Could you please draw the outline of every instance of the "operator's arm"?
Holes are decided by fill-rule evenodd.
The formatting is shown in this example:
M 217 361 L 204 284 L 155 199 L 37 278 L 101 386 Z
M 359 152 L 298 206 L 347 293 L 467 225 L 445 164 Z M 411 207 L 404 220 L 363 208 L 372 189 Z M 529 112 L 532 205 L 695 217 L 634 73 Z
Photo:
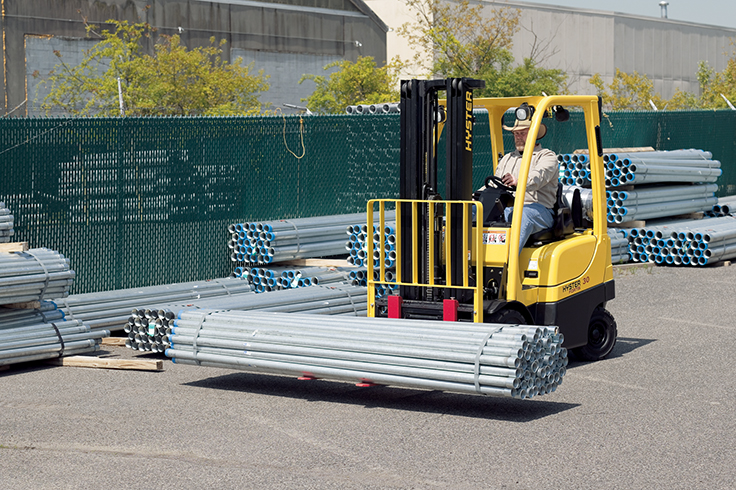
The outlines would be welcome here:
M 536 158 L 532 157 L 532 165 L 529 172 L 526 189 L 526 193 L 537 191 L 550 183 L 558 179 L 559 169 L 559 165 L 555 153 L 547 149 L 543 149 L 538 152 L 539 156 Z

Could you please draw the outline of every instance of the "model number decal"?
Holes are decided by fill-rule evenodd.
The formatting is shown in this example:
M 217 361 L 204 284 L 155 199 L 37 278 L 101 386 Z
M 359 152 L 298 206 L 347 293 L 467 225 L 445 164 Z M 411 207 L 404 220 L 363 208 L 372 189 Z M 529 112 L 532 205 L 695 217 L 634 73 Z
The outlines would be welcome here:
M 590 277 L 586 276 L 580 280 L 577 280 L 565 285 L 562 289 L 563 294 L 572 294 L 576 292 L 581 290 L 583 285 L 590 283 Z
M 483 244 L 506 244 L 506 232 L 483 232 Z

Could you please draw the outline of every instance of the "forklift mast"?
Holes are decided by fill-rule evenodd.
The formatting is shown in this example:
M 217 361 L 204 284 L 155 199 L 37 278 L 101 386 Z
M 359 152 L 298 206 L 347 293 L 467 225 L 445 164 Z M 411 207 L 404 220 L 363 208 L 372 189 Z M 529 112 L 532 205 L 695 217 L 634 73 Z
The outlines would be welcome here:
M 472 195 L 473 103 L 473 90 L 485 87 L 485 81 L 466 78 L 450 78 L 443 80 L 410 80 L 401 82 L 400 115 L 400 199 L 415 200 L 443 200 L 438 190 L 438 161 L 436 151 L 443 122 L 445 127 L 446 143 L 445 201 L 468 201 Z M 428 210 L 422 207 L 416 215 L 417 223 L 413 223 L 410 203 L 400 203 L 402 216 L 408 217 L 401 222 L 401 236 L 418 238 L 416 245 L 410 238 L 402 241 L 400 251 L 403 257 L 411 257 L 415 246 L 419 252 L 413 259 L 416 263 L 406 260 L 401 263 L 402 277 L 411 277 L 413 267 L 418 268 L 421 283 L 429 282 L 429 253 L 439 254 L 439 249 L 432 251 L 428 248 L 429 234 L 434 234 L 438 243 L 443 229 L 443 216 L 437 212 L 434 222 L 430 223 Z M 463 224 L 461 219 L 453 219 L 447 231 L 454 256 L 444 258 L 455 264 L 463 263 L 461 255 L 468 252 L 461 246 L 463 238 Z M 431 289 L 414 286 L 400 286 L 400 296 L 406 300 L 431 301 L 439 299 L 431 297 L 435 292 Z M 446 284 L 461 284 L 463 275 L 462 267 L 452 267 L 452 277 L 445 278 Z M 453 295 L 468 296 L 470 292 L 447 289 L 444 294 L 448 300 Z M 455 216 L 462 216 L 462 204 L 451 204 L 450 213 Z M 435 277 L 442 274 L 439 257 L 435 257 Z M 439 106 L 439 91 L 445 92 L 446 108 Z M 415 225 L 420 232 L 413 235 L 412 230 Z M 456 298 L 464 302 L 469 298 Z

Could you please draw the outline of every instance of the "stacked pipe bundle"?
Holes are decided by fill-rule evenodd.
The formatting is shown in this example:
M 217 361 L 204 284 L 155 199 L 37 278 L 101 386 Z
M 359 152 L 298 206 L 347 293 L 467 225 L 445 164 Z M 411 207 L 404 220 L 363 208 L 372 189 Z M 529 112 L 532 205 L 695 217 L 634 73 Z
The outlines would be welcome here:
M 366 104 L 350 105 L 346 107 L 346 113 L 355 115 L 366 114 L 375 114 L 398 113 L 400 112 L 400 108 L 399 103 L 385 103 L 381 104 Z
M 178 363 L 297 376 L 307 379 L 323 378 L 354 382 L 360 385 L 382 384 L 417 388 L 518 398 L 522 399 L 553 392 L 562 381 L 567 366 L 567 350 L 561 347 L 563 339 L 555 327 L 362 318 L 353 319 L 348 323 L 334 317 L 258 312 L 222 312 L 182 311 L 169 337 L 171 346 L 165 353 Z
M 74 295 L 64 298 L 59 298 L 52 300 L 64 314 L 66 318 L 81 320 L 93 330 L 106 329 L 113 331 L 122 331 L 130 316 L 131 309 L 143 304 L 150 305 L 164 305 L 176 302 L 187 303 L 204 298 L 228 296 L 250 291 L 251 287 L 245 280 L 233 278 L 226 278 L 206 281 L 197 281 L 182 283 L 107 291 Z
M 345 243 L 345 249 L 349 251 L 348 263 L 361 267 L 367 264 L 367 262 L 372 256 L 374 267 L 378 267 L 380 241 L 383 240 L 386 252 L 385 265 L 388 269 L 395 267 L 396 253 L 395 255 L 396 238 L 395 229 L 396 223 L 393 221 L 386 222 L 384 230 L 380 230 L 378 225 L 374 225 L 372 231 L 369 231 L 366 224 L 355 224 L 347 226 L 346 231 L 349 240 Z M 389 211 L 385 214 L 389 217 Z
M 269 268 L 259 267 L 236 267 L 231 277 L 242 277 L 250 283 L 256 293 L 267 292 L 284 289 L 292 289 L 322 284 L 340 283 L 349 281 L 349 273 L 338 268 L 314 267 L 295 269 L 284 267 Z
M 14 218 L 10 211 L 3 202 L 0 202 L 0 243 L 5 243 L 10 242 L 11 238 L 14 234 Z
M 590 163 L 588 155 L 582 154 L 562 154 L 558 156 L 560 178 L 559 179 L 564 185 L 589 186 L 591 182 L 590 177 Z
M 69 269 L 69 260 L 57 252 L 44 248 L 38 248 L 22 252 L 0 253 L 0 304 L 9 304 L 36 301 L 47 299 L 67 296 L 75 276 L 75 272 Z
M 396 248 L 396 222 L 385 222 L 384 230 L 380 230 L 378 225 L 373 225 L 372 236 L 369 232 L 367 225 L 358 225 L 348 226 L 346 231 L 349 237 L 346 247 L 350 254 L 347 260 L 351 264 L 362 267 L 372 258 L 374 268 L 379 268 L 380 250 L 380 244 L 382 239 L 385 253 L 386 281 L 395 282 Z M 378 299 L 386 296 L 399 287 L 395 285 L 388 285 L 380 284 L 375 287 Z M 357 278 L 360 274 L 356 272 L 356 279 L 363 285 L 367 285 L 367 277 Z M 380 273 L 377 269 L 373 271 L 374 280 L 378 280 Z
M 368 278 L 366 269 L 360 269 L 349 272 L 349 280 L 353 285 L 367 287 Z M 375 286 L 376 288 L 376 297 L 381 298 L 386 296 L 397 290 L 399 286 L 395 284 L 391 284 L 387 285 L 383 284 L 379 284 Z M 385 271 L 385 277 L 388 282 L 395 282 L 395 274 L 394 269 Z M 374 269 L 373 274 L 374 281 L 378 281 L 380 278 L 380 271 Z
M 627 263 L 630 259 L 628 233 L 626 230 L 614 229 L 608 229 L 608 234 L 611 239 L 611 260 L 612 264 Z
M 647 187 L 641 187 L 631 191 L 606 190 L 608 211 L 607 218 L 609 223 L 621 223 L 630 221 L 673 216 L 680 214 L 711 210 L 718 200 L 714 195 L 718 188 L 718 184 L 694 184 L 690 185 L 682 185 Z
M 736 218 L 731 215 L 717 218 L 708 218 L 700 220 L 678 220 L 662 222 L 654 226 L 648 226 L 644 228 L 631 228 L 628 237 L 632 260 L 636 262 L 651 262 L 664 265 L 684 265 L 701 266 L 736 257 Z
M 687 150 L 660 151 L 625 153 L 615 153 L 605 154 L 603 158 L 606 168 L 606 187 L 614 187 L 644 183 L 683 182 L 704 183 L 715 182 L 722 173 L 720 161 L 712 160 L 712 153 L 701 150 L 691 149 Z
M 93 331 L 79 320 L 64 321 L 62 312 L 58 311 L 51 302 L 42 302 L 39 309 L 22 309 L 0 308 L 0 366 L 24 362 L 55 358 L 97 351 L 102 337 L 110 336 L 108 331 Z
M 367 306 L 367 289 L 345 285 L 332 287 L 321 286 L 295 290 L 283 290 L 264 295 L 255 295 L 251 293 L 244 293 L 226 297 L 195 301 L 187 304 L 174 304 L 157 307 L 137 308 L 133 309 L 124 330 L 128 335 L 125 346 L 140 351 L 163 352 L 169 347 L 168 335 L 174 325 L 175 312 L 197 309 L 240 311 L 252 310 L 290 312 L 305 312 L 313 314 L 334 315 L 366 316 Z
M 719 217 L 726 216 L 731 214 L 731 210 L 736 210 L 736 196 L 718 197 L 718 201 L 708 213 L 709 216 L 714 217 Z
M 357 213 L 353 214 L 338 215 L 275 221 L 241 223 L 229 225 L 231 236 L 227 246 L 232 249 L 231 257 L 232 261 L 241 261 L 253 264 L 264 264 L 295 259 L 331 256 L 343 254 L 345 245 L 344 235 L 346 226 L 367 220 L 367 213 Z

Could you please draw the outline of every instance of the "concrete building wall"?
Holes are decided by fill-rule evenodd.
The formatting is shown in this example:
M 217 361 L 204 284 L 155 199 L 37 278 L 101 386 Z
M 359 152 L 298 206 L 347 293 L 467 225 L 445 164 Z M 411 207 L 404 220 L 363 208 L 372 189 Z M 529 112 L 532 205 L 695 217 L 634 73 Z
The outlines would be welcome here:
M 707 60 L 718 72 L 725 68 L 728 57 L 725 53 L 731 52 L 730 39 L 736 37 L 736 29 L 705 25 L 652 17 L 647 17 L 611 12 L 551 6 L 524 2 L 507 1 L 503 5 L 521 10 L 521 29 L 514 37 L 513 53 L 517 61 L 528 54 L 536 33 L 538 41 L 550 42 L 550 49 L 558 52 L 543 61 L 545 67 L 562 69 L 568 73 L 571 93 L 592 93 L 593 87 L 587 82 L 593 74 L 599 73 L 607 84 L 611 82 L 617 68 L 628 73 L 637 72 L 653 79 L 655 92 L 669 99 L 677 89 L 699 94 L 697 72 L 699 60 Z M 486 1 L 488 8 L 493 8 L 491 2 Z
M 360 56 L 372 56 L 380 63 L 386 59 L 386 33 L 388 28 L 362 0 L 26 0 L 4 0 L 0 22 L 3 38 L 3 75 L 0 89 L 6 113 L 27 99 L 30 103 L 34 94 L 26 92 L 38 88 L 38 80 L 28 80 L 28 75 L 38 72 L 42 76 L 47 74 L 54 47 L 60 47 L 67 60 L 79 55 L 80 48 L 73 40 L 86 38 L 85 21 L 103 26 L 108 19 L 148 22 L 161 34 L 180 34 L 183 43 L 190 48 L 208 45 L 211 37 L 228 41 L 224 53 L 259 52 L 253 61 L 262 61 L 277 71 L 271 74 L 269 95 L 274 101 L 292 99 L 294 91 L 299 92 L 303 87 L 289 85 L 282 77 L 297 81 L 303 73 L 315 72 L 315 63 L 325 60 L 345 59 L 355 61 Z M 32 104 L 25 104 L 32 109 L 25 112 L 17 111 L 13 115 L 35 114 Z M 32 52 L 26 53 L 26 41 L 31 38 Z M 289 65 L 289 73 L 277 60 L 282 60 Z M 44 42 L 51 53 L 44 55 Z M 49 41 L 57 37 L 64 41 Z
M 735 29 L 650 17 L 637 16 L 608 11 L 581 9 L 519 1 L 477 0 L 484 4 L 486 12 L 499 7 L 519 9 L 521 13 L 520 29 L 514 36 L 512 53 L 518 63 L 533 52 L 543 67 L 561 69 L 567 73 L 570 93 L 591 93 L 594 89 L 588 82 L 594 74 L 599 73 L 607 84 L 612 81 L 616 68 L 629 73 L 636 71 L 651 78 L 656 91 L 666 98 L 672 97 L 676 89 L 698 93 L 697 69 L 699 61 L 705 60 L 719 72 L 725 68 L 728 57 L 725 53 L 731 53 L 730 38 L 736 38 Z M 407 8 L 404 0 L 366 0 L 391 28 L 414 19 L 415 13 Z M 407 60 L 412 54 L 402 37 L 388 33 L 388 58 L 399 55 Z
M 415 22 L 415 16 L 406 6 L 404 0 L 365 0 L 366 4 L 385 22 L 389 29 L 386 36 L 387 50 L 387 62 L 390 62 L 393 58 L 397 56 L 404 60 L 411 60 L 416 52 L 408 44 L 406 38 L 399 35 L 398 32 L 401 27 L 406 24 Z M 427 75 L 415 69 L 409 68 L 402 71 L 400 75 L 401 79 L 419 78 Z M 423 53 L 423 58 L 427 60 L 431 59 L 431 53 Z
M 240 57 L 246 63 L 253 62 L 255 67 L 261 68 L 272 77 L 269 79 L 270 89 L 261 97 L 261 101 L 268 101 L 271 105 L 271 109 L 281 108 L 286 113 L 291 111 L 282 104 L 306 106 L 306 103 L 301 101 L 311 95 L 316 86 L 313 81 L 307 80 L 300 84 L 299 80 L 303 74 L 327 75 L 336 69 L 324 70 L 324 66 L 342 58 L 332 55 L 319 55 L 246 50 L 234 48 L 231 55 L 234 59 Z
M 25 74 L 27 106 L 25 112 L 29 115 L 38 115 L 48 113 L 40 108 L 51 88 L 50 84 L 46 82 L 44 76 L 50 72 L 59 64 L 60 60 L 53 52 L 58 51 L 62 56 L 61 60 L 70 66 L 78 65 L 83 59 L 83 51 L 91 48 L 97 42 L 90 39 L 68 38 L 56 36 L 25 35 L 26 70 Z M 47 115 L 64 115 L 62 110 L 51 110 Z

